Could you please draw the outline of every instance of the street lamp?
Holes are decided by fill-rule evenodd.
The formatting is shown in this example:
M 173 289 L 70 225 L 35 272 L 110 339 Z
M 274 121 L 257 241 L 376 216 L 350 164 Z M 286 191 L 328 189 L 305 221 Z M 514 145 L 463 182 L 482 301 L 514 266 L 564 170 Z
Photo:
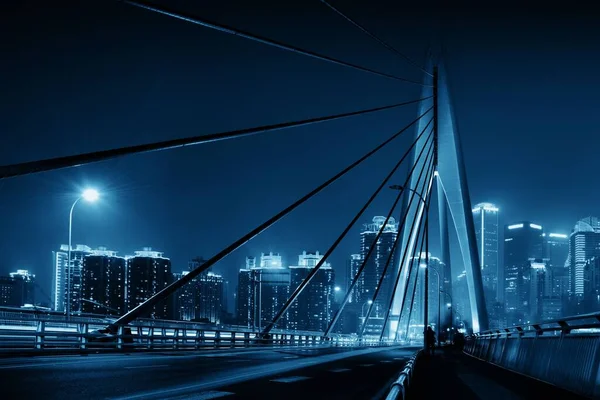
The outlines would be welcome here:
M 82 193 L 73 203 L 70 210 L 69 217 L 68 251 L 67 272 L 67 295 L 66 308 L 67 320 L 71 319 L 70 318 L 71 310 L 71 284 L 72 266 L 71 261 L 72 239 L 72 226 L 73 212 L 76 204 L 82 199 L 83 199 L 89 202 L 95 202 L 99 197 L 98 191 L 94 189 L 88 188 L 82 192 Z
M 341 287 L 339 286 L 335 286 L 334 289 L 335 292 L 337 292 L 341 291 Z

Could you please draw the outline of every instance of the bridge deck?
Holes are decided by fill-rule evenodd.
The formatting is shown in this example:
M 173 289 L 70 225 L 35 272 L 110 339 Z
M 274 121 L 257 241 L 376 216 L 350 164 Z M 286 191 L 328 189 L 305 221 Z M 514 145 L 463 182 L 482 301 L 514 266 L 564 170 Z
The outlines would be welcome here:
M 565 400 L 585 399 L 580 396 L 548 384 L 544 383 L 479 360 L 454 349 L 437 350 L 435 355 L 431 357 L 423 357 L 419 359 L 414 380 L 409 396 L 415 399 L 428 399 L 459 398 L 463 400 L 474 400 L 478 399 L 495 400 L 549 398 L 559 398 Z

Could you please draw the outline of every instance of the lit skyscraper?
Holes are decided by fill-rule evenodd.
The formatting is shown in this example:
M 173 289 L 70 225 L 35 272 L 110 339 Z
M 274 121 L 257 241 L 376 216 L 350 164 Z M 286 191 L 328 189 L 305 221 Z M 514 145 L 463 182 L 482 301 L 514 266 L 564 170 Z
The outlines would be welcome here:
M 505 226 L 504 235 L 504 255 L 505 299 L 505 309 L 507 313 L 507 324 L 514 325 L 525 322 L 530 313 L 530 283 L 532 271 L 531 260 L 541 260 L 543 255 L 543 229 L 540 225 L 525 221 Z
M 85 256 L 83 260 L 82 279 L 82 292 L 81 311 L 87 313 L 121 315 L 125 313 L 125 277 L 126 261 L 124 257 L 118 257 L 115 252 L 102 247 L 97 250 L 92 250 L 91 254 Z
M 246 268 L 239 271 L 238 280 L 238 323 L 255 328 L 263 328 L 272 320 L 288 298 L 290 289 L 290 269 L 283 267 L 281 255 L 272 252 L 268 254 L 262 253 L 258 268 L 254 258 L 249 256 L 246 260 Z M 287 324 L 287 312 L 280 320 L 275 328 L 285 329 Z
M 163 253 L 154 251 L 150 248 L 144 248 L 144 251 L 136 251 L 134 256 L 127 257 L 127 295 L 126 300 L 127 310 L 131 310 L 173 282 L 173 275 L 171 271 L 171 261 L 167 258 L 163 257 Z M 171 298 L 154 306 L 149 317 L 159 319 L 173 319 L 173 307 Z
M 10 273 L 9 276 L 0 277 L 0 305 L 4 306 L 19 307 L 26 305 L 35 305 L 35 275 L 31 274 L 28 270 L 24 270 L 20 269 L 15 272 Z
M 360 253 L 361 261 L 365 259 L 370 248 L 375 245 L 375 247 L 365 266 L 363 273 L 364 278 L 360 294 L 357 289 L 356 298 L 360 299 L 358 303 L 367 301 L 371 299 L 378 284 L 398 233 L 398 225 L 394 218 L 390 218 L 385 226 L 383 226 L 386 218 L 381 216 L 375 216 L 370 224 L 364 224 L 361 234 L 361 249 Z M 395 261 L 393 255 L 373 309 L 372 318 L 383 318 L 389 304 L 394 279 L 389 278 L 393 275 Z M 375 238 L 382 227 L 383 229 L 378 241 L 374 243 Z
M 53 252 L 54 270 L 52 292 L 55 311 L 65 311 L 66 305 L 67 294 L 69 294 L 71 304 L 70 311 L 75 312 L 80 310 L 81 286 L 81 275 L 84 257 L 92 253 L 92 249 L 85 245 L 75 245 L 71 250 L 70 290 L 66 289 L 69 275 L 67 268 L 68 262 L 67 263 L 69 245 L 61 245 L 60 250 Z
M 569 257 L 568 265 L 569 273 L 569 289 L 574 301 L 579 302 L 584 295 L 584 279 L 586 263 L 594 257 L 600 257 L 600 221 L 595 217 L 587 217 L 577 222 L 573 231 L 570 236 Z
M 320 268 L 316 274 L 291 306 L 288 312 L 288 328 L 293 330 L 314 331 L 324 331 L 332 317 L 333 305 L 334 271 L 329 263 L 324 263 Z M 314 253 L 307 253 L 305 250 L 299 257 L 298 266 L 290 266 L 291 282 L 291 289 L 293 290 L 297 287 L 305 280 L 312 269 L 323 257 L 318 251 Z
M 481 265 L 485 299 L 488 312 L 493 309 L 494 302 L 502 300 L 502 290 L 498 290 L 499 267 L 498 240 L 499 232 L 498 217 L 499 209 L 494 205 L 490 203 L 479 203 L 472 209 L 479 256 Z

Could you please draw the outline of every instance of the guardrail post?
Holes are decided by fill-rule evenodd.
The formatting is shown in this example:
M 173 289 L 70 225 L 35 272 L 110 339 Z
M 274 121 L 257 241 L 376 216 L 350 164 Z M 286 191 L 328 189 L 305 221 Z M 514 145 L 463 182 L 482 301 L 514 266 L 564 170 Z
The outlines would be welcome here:
M 564 336 L 570 333 L 571 329 L 571 328 L 566 321 L 558 321 L 558 323 L 561 329 L 561 336 Z
M 163 347 L 167 344 L 167 339 L 166 328 L 162 327 L 164 328 L 161 328 L 161 343 Z
M 153 349 L 154 339 L 154 327 L 149 327 L 148 332 L 147 348 L 150 350 Z
M 245 347 L 249 347 L 250 345 L 250 333 L 248 332 L 244 332 L 244 343 Z
M 87 345 L 88 337 L 87 337 L 89 330 L 89 325 L 85 323 L 82 323 L 78 324 L 78 333 L 80 334 L 79 338 L 79 342 L 80 346 L 78 347 L 82 350 L 85 350 Z
M 117 336 L 117 349 L 121 350 L 123 347 L 123 343 L 124 327 L 123 325 L 119 325 L 118 327 Z
M 221 340 L 220 339 L 220 331 L 216 331 L 215 333 L 214 342 L 214 347 L 216 347 L 216 349 L 219 345 Z
M 179 345 L 179 330 L 178 328 L 174 328 L 173 345 L 173 349 L 178 349 Z
M 35 344 L 35 348 L 41 351 L 44 347 L 45 335 L 45 321 L 38 321 L 37 324 L 36 329 Z

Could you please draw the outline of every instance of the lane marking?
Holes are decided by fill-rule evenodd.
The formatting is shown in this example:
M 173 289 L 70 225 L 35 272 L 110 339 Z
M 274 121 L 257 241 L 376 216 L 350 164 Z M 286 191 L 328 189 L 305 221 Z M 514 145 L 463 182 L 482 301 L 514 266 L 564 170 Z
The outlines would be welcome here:
M 271 380 L 271 382 L 286 383 L 290 383 L 304 380 L 311 379 L 310 377 L 298 376 L 291 376 L 293 377 L 289 377 L 279 378 Z
M 298 356 L 286 356 L 282 358 L 286 359 L 295 359 L 300 357 Z
M 394 360 L 406 360 L 406 358 L 402 357 L 395 357 Z
M 226 363 L 232 363 L 247 362 L 251 360 L 241 359 L 236 359 L 232 360 L 227 360 Z
M 137 366 L 123 367 L 126 369 L 136 369 L 153 368 L 167 367 L 170 365 L 149 365 L 145 366 Z
M 393 361 L 389 360 L 383 360 L 379 362 L 383 363 L 390 363 Z
M 361 367 L 371 367 L 375 364 L 361 364 L 363 365 L 358 365 Z
M 336 369 L 330 370 L 330 372 L 334 372 L 335 373 L 351 371 L 351 369 L 345 368 L 339 368 L 341 369 Z

